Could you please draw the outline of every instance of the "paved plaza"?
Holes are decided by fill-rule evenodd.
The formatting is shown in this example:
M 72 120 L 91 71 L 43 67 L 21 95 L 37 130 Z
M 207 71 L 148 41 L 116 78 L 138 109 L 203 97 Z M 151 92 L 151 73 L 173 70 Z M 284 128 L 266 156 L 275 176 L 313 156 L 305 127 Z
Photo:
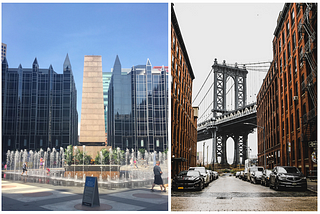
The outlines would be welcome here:
M 168 192 L 161 192 L 159 186 L 156 186 L 154 192 L 150 192 L 151 184 L 145 187 L 133 188 L 119 188 L 109 189 L 99 188 L 99 192 L 100 206 L 92 207 L 82 206 L 82 202 L 84 187 L 68 186 L 59 186 L 43 183 L 32 183 L 28 182 L 27 176 L 21 176 L 21 180 L 6 180 L 2 179 L 2 211 L 79 211 L 83 210 L 90 211 L 168 211 Z

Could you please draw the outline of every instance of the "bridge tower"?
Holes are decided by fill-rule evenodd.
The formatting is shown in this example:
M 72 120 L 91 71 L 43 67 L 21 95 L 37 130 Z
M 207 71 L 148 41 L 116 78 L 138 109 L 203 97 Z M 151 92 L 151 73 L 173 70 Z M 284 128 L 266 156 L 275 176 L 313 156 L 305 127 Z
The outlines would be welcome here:
M 213 107 L 212 111 L 213 113 L 213 121 L 216 117 L 228 112 L 226 104 L 227 90 L 227 78 L 229 77 L 233 78 L 234 82 L 234 95 L 235 110 L 242 108 L 246 105 L 246 94 L 247 88 L 246 81 L 248 72 L 244 65 L 243 68 L 239 68 L 236 63 L 234 67 L 227 66 L 225 60 L 224 60 L 222 65 L 218 63 L 216 58 L 212 66 L 214 73 L 214 88 Z M 222 157 L 221 158 L 221 164 L 227 164 L 226 142 L 229 137 L 233 138 L 235 144 L 234 147 L 234 160 L 233 164 L 240 164 L 240 157 L 242 157 L 242 164 L 244 164 L 244 161 L 247 157 L 247 140 L 249 132 L 238 131 L 236 130 L 225 132 L 220 130 L 218 135 L 217 128 L 212 129 L 213 148 L 212 155 L 214 163 L 218 163 L 218 156 Z

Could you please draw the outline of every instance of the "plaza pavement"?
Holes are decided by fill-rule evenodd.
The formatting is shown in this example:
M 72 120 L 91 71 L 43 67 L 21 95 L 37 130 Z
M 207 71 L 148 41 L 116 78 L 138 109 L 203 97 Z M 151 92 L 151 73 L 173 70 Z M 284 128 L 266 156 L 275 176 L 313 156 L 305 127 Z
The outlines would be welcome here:
M 6 180 L 2 179 L 2 211 L 79 211 L 83 210 L 88 211 L 168 211 L 168 188 L 166 192 L 161 192 L 160 187 L 156 185 L 153 192 L 150 191 L 152 185 L 131 189 L 127 188 L 115 189 L 109 189 L 99 188 L 99 192 L 100 206 L 92 207 L 82 206 L 82 200 L 84 187 L 68 186 L 58 186 L 42 183 L 30 183 L 26 177 L 22 176 L 20 180 Z

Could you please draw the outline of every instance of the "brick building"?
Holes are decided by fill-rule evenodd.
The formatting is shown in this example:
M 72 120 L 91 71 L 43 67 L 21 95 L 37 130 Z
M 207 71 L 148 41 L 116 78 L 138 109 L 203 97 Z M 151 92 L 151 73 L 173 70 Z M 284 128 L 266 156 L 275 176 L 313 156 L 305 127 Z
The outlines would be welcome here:
M 264 154 L 266 154 L 266 160 L 267 168 L 271 169 L 277 165 L 296 166 L 307 176 L 316 175 L 317 163 L 313 161 L 317 151 L 317 77 L 317 4 L 311 3 L 286 3 L 279 15 L 274 33 L 273 46 L 273 61 L 261 87 L 257 97 L 257 125 L 264 128 L 258 128 L 258 155 L 259 165 L 264 165 Z
M 196 166 L 197 138 L 197 108 L 192 108 L 192 82 L 195 78 L 188 56 L 174 10 L 172 4 L 171 17 L 171 55 L 172 59 L 171 68 L 172 83 L 171 88 L 171 129 L 172 127 L 171 140 L 172 152 L 171 175 L 173 176 L 183 170 L 187 170 L 191 166 Z

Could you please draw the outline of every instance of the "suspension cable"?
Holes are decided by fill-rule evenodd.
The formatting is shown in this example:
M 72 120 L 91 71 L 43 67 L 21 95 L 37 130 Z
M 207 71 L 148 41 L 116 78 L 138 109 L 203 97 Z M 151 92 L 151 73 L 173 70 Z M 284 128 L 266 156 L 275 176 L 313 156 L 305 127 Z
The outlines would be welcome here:
M 201 87 L 197 94 L 192 102 L 192 105 L 196 99 L 204 86 L 209 77 L 212 72 L 213 68 L 212 68 L 204 82 Z

